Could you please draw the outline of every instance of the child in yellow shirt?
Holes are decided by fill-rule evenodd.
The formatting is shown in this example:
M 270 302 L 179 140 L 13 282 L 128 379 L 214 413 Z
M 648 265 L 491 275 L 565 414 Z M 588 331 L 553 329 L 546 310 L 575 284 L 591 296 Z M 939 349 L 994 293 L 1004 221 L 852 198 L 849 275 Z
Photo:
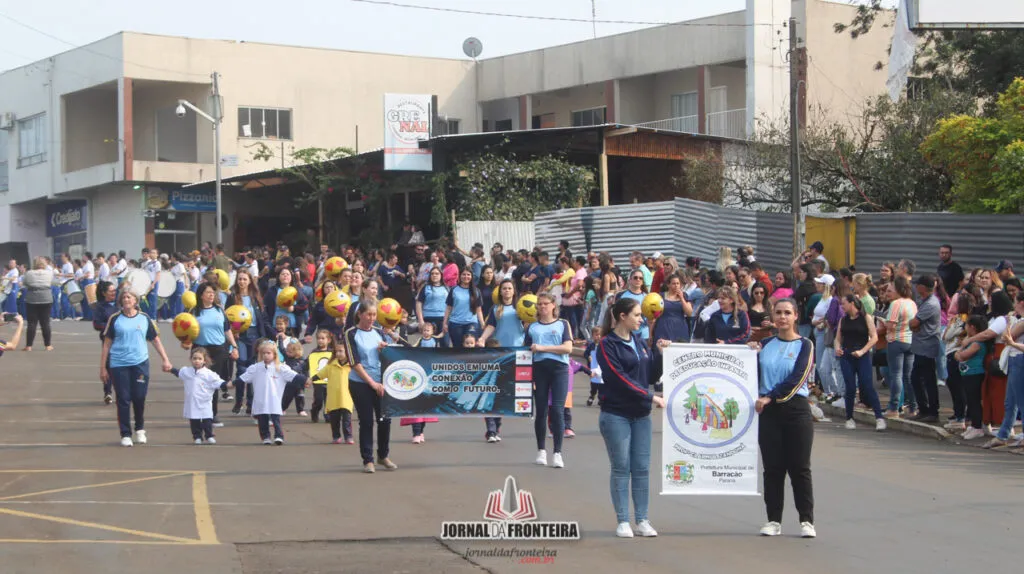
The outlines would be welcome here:
M 337 340 L 334 345 L 333 353 L 329 362 L 316 374 L 311 379 L 314 383 L 319 380 L 327 380 L 326 389 L 327 393 L 325 411 L 332 430 L 333 444 L 354 444 L 352 429 L 352 417 L 353 403 L 349 388 L 349 376 L 351 368 L 348 364 L 344 340 Z

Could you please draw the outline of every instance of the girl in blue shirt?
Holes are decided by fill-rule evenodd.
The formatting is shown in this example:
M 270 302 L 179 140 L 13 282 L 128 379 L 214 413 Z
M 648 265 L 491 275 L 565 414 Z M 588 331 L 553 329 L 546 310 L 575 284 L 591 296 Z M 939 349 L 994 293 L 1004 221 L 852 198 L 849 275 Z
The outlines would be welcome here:
M 493 306 L 487 317 L 487 322 L 482 334 L 477 341 L 477 347 L 485 347 L 487 339 L 493 335 L 500 347 L 520 347 L 524 345 L 525 333 L 522 322 L 518 318 L 515 305 L 517 298 L 514 281 L 510 278 L 502 281 L 499 285 L 499 304 Z M 486 430 L 485 439 L 488 443 L 496 443 L 501 441 L 500 430 L 502 421 L 501 417 L 485 417 Z
M 801 537 L 815 538 L 813 489 L 810 464 L 814 430 L 810 407 L 807 397 L 814 370 L 814 344 L 808 339 L 800 336 L 797 330 L 799 315 L 797 303 L 791 299 L 781 299 L 775 303 L 772 313 L 777 335 L 748 345 L 759 351 L 759 397 L 755 403 L 755 409 L 759 416 L 759 443 L 763 464 L 764 497 L 768 520 L 759 533 L 763 536 L 780 536 L 784 499 L 785 477 L 789 475 L 801 526 Z
M 538 451 L 535 464 L 547 466 L 547 456 L 545 445 L 549 396 L 553 405 L 564 405 L 568 389 L 568 362 L 572 347 L 572 333 L 567 321 L 557 318 L 555 300 L 549 293 L 543 293 L 537 296 L 537 322 L 530 324 L 525 331 L 524 345 L 529 346 L 533 354 L 534 408 L 534 422 Z M 552 413 L 553 455 L 552 467 L 563 468 L 562 443 L 565 422 L 563 409 L 554 409 Z
M 421 323 L 428 322 L 433 324 L 435 336 L 444 332 L 444 320 L 449 292 L 443 282 L 441 268 L 436 266 L 430 269 L 427 282 L 418 292 L 416 298 L 416 313 Z
M 246 307 L 252 318 L 252 322 L 249 328 L 244 332 L 240 333 L 236 339 L 238 346 L 238 359 L 236 363 L 236 372 L 242 373 L 251 365 L 256 362 L 256 355 L 255 344 L 261 338 L 274 339 L 274 330 L 264 311 L 263 300 L 259 292 L 256 280 L 247 269 L 243 268 L 237 271 L 235 283 L 232 287 L 227 302 L 227 306 L 240 305 Z M 232 409 L 233 414 L 239 414 L 244 400 L 247 406 L 247 410 L 251 413 L 252 397 L 249 386 L 237 378 L 234 382 L 236 387 L 235 391 L 235 403 Z
M 375 473 L 373 446 L 374 423 L 377 428 L 377 463 L 390 471 L 399 468 L 389 459 L 391 418 L 383 416 L 381 398 L 385 391 L 382 382 L 380 351 L 396 338 L 393 331 L 387 331 L 375 326 L 377 315 L 377 302 L 363 299 L 357 308 L 355 326 L 347 330 L 345 336 L 347 357 L 352 370 L 349 377 L 349 388 L 359 420 L 359 445 L 365 473 Z
M 643 300 L 647 294 L 647 289 L 642 272 L 638 270 L 635 270 L 630 272 L 626 290 L 619 292 L 615 297 L 616 302 L 624 298 L 632 299 L 642 304 Z M 643 341 L 648 342 L 650 338 L 649 326 L 646 318 L 642 318 L 640 327 L 635 332 Z
M 208 367 L 224 381 L 231 380 L 233 361 L 237 361 L 239 357 L 236 341 L 227 318 L 217 301 L 218 297 L 217 287 L 209 283 L 203 283 L 196 289 L 197 303 L 192 312 L 199 324 L 200 330 L 198 337 L 194 341 L 182 343 L 182 347 L 188 350 L 194 345 L 205 348 L 211 359 Z M 214 426 L 223 426 L 217 417 L 218 411 L 218 395 L 214 394 L 212 407 Z M 226 382 L 222 388 L 226 388 Z
M 706 324 L 704 342 L 708 344 L 744 344 L 749 340 L 751 331 L 748 314 L 742 309 L 741 301 L 736 289 L 730 286 L 725 286 L 720 289 L 718 294 L 719 310 L 713 313 Z
M 446 303 L 446 309 L 444 317 L 444 326 L 452 346 L 460 345 L 466 334 L 471 334 L 484 325 L 481 303 L 481 295 L 474 285 L 472 272 L 468 269 L 463 269 L 459 275 L 459 282 L 450 290 Z

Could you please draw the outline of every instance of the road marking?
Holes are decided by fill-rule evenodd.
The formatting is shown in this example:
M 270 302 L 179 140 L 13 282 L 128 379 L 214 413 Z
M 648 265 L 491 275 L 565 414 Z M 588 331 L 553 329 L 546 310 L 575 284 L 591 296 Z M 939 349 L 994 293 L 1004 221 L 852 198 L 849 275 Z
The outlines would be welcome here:
M 183 545 L 186 543 L 171 541 L 164 541 L 154 540 L 150 541 L 108 540 L 101 539 L 93 540 L 84 539 L 80 540 L 60 540 L 38 539 L 0 539 L 0 543 L 17 544 L 15 543 L 36 544 L 119 544 L 142 545 Z M 190 541 L 187 545 L 199 545 L 198 541 Z
M 199 535 L 199 539 L 205 544 L 219 544 L 216 534 L 208 497 L 207 488 L 206 477 L 204 473 L 194 473 L 193 476 L 192 486 L 194 509 L 196 519 L 197 531 Z
M 0 514 L 6 514 L 25 518 L 29 518 L 71 525 L 97 529 L 143 537 L 151 538 L 183 544 L 209 544 L 204 541 L 137 530 L 124 528 L 103 524 L 35 513 L 20 511 L 7 508 L 0 508 Z
M 147 501 L 116 501 L 94 500 L 45 500 L 41 501 L 23 500 L 14 500 L 10 501 L 0 501 L 0 505 L 34 505 L 57 504 L 100 504 L 104 505 L 171 506 L 194 506 L 194 502 Z M 212 502 L 208 504 L 212 507 L 217 506 L 284 506 L 287 504 L 281 503 L 241 502 Z
M 156 476 L 144 477 L 103 483 L 83 485 L 26 493 L 4 497 L 0 497 L 0 502 L 17 499 L 56 493 L 111 486 L 142 482 L 187 475 L 192 473 L 175 473 L 171 474 L 164 474 Z
M 117 470 L 99 469 L 0 469 L 0 473 L 21 473 L 25 474 L 46 473 L 93 473 L 116 474 L 191 474 L 197 472 L 203 472 L 207 474 L 221 474 L 225 471 L 205 471 L 183 470 L 169 470 L 165 469 L 153 470 L 131 470 L 121 469 Z

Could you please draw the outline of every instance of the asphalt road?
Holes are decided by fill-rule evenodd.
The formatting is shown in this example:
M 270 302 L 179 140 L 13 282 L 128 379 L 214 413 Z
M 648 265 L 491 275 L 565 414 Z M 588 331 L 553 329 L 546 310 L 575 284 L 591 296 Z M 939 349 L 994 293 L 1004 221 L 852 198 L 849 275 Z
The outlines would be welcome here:
M 98 371 L 99 343 L 88 323 L 56 323 L 55 352 L 8 353 L 1 358 L 3 391 L 0 401 L 0 572 L 294 573 L 307 572 L 518 572 L 531 566 L 518 558 L 465 556 L 468 549 L 512 548 L 557 551 L 542 569 L 554 572 L 787 572 L 863 573 L 879 568 L 898 573 L 986 571 L 1017 563 L 1024 458 L 894 433 L 842 430 L 840 422 L 818 425 L 813 459 L 818 539 L 799 540 L 796 512 L 788 502 L 782 538 L 766 539 L 755 535 L 764 520 L 763 503 L 756 497 L 651 497 L 651 520 L 661 535 L 655 539 L 617 539 L 608 490 L 608 462 L 596 425 L 598 410 L 584 407 L 585 393 L 577 391 L 573 422 L 579 437 L 565 444 L 566 470 L 533 466 L 534 449 L 530 420 L 506 421 L 502 444 L 485 444 L 480 419 L 450 421 L 428 426 L 425 445 L 411 445 L 409 430 L 395 424 L 391 455 L 401 469 L 364 476 L 355 446 L 331 445 L 329 427 L 290 415 L 285 418 L 286 446 L 262 447 L 251 420 L 227 415 L 216 446 L 192 446 L 187 421 L 181 420 L 182 392 L 174 378 L 154 371 L 147 409 L 148 446 L 119 447 L 114 408 L 102 405 Z M 443 521 L 480 520 L 488 492 L 500 488 L 509 474 L 534 495 L 542 520 L 578 520 L 583 532 L 579 542 L 474 544 L 439 542 Z M 184 367 L 185 353 L 170 339 L 172 360 Z M 653 468 L 661 461 L 656 447 Z

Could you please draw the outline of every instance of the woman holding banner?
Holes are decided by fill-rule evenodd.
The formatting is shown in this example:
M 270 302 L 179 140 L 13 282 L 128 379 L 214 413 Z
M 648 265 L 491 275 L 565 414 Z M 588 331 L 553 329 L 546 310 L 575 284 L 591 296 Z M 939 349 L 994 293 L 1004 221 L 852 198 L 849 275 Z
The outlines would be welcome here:
M 759 397 L 755 403 L 755 409 L 759 416 L 759 443 L 763 467 L 764 496 L 768 521 L 759 531 L 762 536 L 781 536 L 781 524 L 784 502 L 785 477 L 789 475 L 801 526 L 801 537 L 815 538 L 812 478 L 810 464 L 814 430 L 808 395 L 808 385 L 814 370 L 814 345 L 810 340 L 800 335 L 797 330 L 799 315 L 797 303 L 791 299 L 783 299 L 776 302 L 772 312 L 777 335 L 748 345 L 759 351 Z
M 525 332 L 522 322 L 518 317 L 516 311 L 517 294 L 514 280 L 510 278 L 501 281 L 498 287 L 499 291 L 499 304 L 494 305 L 487 316 L 486 325 L 482 334 L 477 340 L 477 347 L 485 347 L 487 341 L 492 335 L 500 347 L 520 347 L 524 345 Z M 486 428 L 485 439 L 487 443 L 496 443 L 501 441 L 500 430 L 502 417 L 485 417 Z
M 647 518 L 652 428 L 650 415 L 653 405 L 664 408 L 664 399 L 654 394 L 649 385 L 652 362 L 652 354 L 637 333 L 642 322 L 641 305 L 631 298 L 621 298 L 611 308 L 604 318 L 602 336 L 595 352 L 602 374 L 599 427 L 607 449 L 611 467 L 610 490 L 618 524 L 616 531 L 617 537 L 630 538 L 635 535 L 629 521 L 629 497 L 632 492 L 637 534 L 644 537 L 658 536 Z M 662 338 L 657 345 L 660 349 L 667 347 L 671 342 Z

